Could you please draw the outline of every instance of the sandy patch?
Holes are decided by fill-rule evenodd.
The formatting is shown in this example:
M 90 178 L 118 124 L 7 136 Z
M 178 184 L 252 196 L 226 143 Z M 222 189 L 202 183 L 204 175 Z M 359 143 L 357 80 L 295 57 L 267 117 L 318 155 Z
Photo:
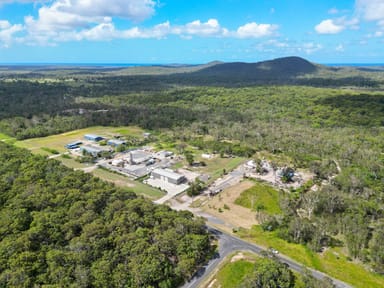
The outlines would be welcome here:
M 132 183 L 127 183 L 126 181 L 120 180 L 111 180 L 108 182 L 111 182 L 115 184 L 116 186 L 123 187 L 134 187 L 136 186 Z
M 254 183 L 250 181 L 244 181 L 236 185 L 228 188 L 211 198 L 206 202 L 202 208 L 204 211 L 224 221 L 234 227 L 241 227 L 249 229 L 254 225 L 259 224 L 255 218 L 255 213 L 248 209 L 233 203 L 240 195 L 244 191 L 252 187 Z
M 232 263 L 246 258 L 242 252 L 241 252 L 237 254 L 232 257 L 230 262 Z

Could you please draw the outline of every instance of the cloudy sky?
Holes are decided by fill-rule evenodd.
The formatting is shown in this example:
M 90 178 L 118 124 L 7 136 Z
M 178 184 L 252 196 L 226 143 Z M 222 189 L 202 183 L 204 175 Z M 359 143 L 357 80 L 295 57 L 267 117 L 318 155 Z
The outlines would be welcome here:
M 0 63 L 204 63 L 215 60 L 253 62 L 285 56 L 295 55 L 320 63 L 384 63 L 384 0 L 188 0 L 0 0 Z

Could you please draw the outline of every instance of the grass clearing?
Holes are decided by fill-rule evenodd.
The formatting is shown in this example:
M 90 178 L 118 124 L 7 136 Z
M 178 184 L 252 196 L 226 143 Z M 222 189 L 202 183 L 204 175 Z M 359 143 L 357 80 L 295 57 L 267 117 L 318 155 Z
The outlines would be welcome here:
M 362 265 L 348 260 L 341 250 L 341 248 L 330 248 L 323 254 L 314 253 L 304 246 L 299 244 L 289 243 L 277 237 L 276 232 L 267 232 L 262 230 L 260 226 L 255 226 L 250 229 L 239 229 L 238 235 L 242 238 L 266 247 L 273 247 L 283 254 L 308 267 L 324 272 L 330 276 L 350 284 L 357 288 L 376 287 L 384 287 L 384 277 L 367 271 Z
M 200 286 L 202 288 L 227 288 L 238 287 L 244 277 L 245 276 L 253 271 L 256 261 L 260 258 L 258 255 L 248 252 L 242 251 L 238 251 L 240 252 L 235 252 L 228 255 L 219 264 L 212 274 L 208 276 Z
M 92 164 L 89 164 L 81 163 L 72 158 L 70 158 L 59 156 L 61 157 L 54 158 L 56 159 L 63 163 L 66 166 L 70 168 L 77 169 L 81 169 L 86 168 L 92 166 Z
M 103 180 L 114 183 L 116 186 L 129 189 L 139 195 L 149 198 L 153 200 L 159 199 L 165 195 L 162 191 L 144 184 L 138 181 L 134 181 L 123 175 L 107 171 L 108 170 L 98 168 L 92 171 L 93 175 Z
M 249 274 L 254 270 L 255 264 L 251 262 L 244 260 L 240 260 L 238 261 L 225 263 L 222 269 L 217 273 L 216 280 L 217 280 L 213 286 L 214 287 L 230 288 L 237 287 L 240 285 L 244 277 Z
M 255 182 L 254 186 L 241 193 L 240 197 L 235 200 L 235 203 L 246 208 L 248 208 L 254 211 L 261 210 L 266 212 L 271 215 L 281 214 L 282 212 L 279 205 L 279 191 L 278 191 L 269 185 L 259 182 Z
M 96 126 L 83 129 L 76 130 L 60 134 L 45 137 L 29 139 L 15 142 L 16 146 L 28 149 L 35 153 L 44 154 L 41 150 L 42 147 L 48 147 L 62 153 L 66 151 L 65 145 L 69 143 L 83 139 L 85 134 L 95 134 L 110 138 L 117 134 L 125 136 L 131 135 L 132 136 L 142 136 L 143 130 L 137 127 L 110 127 Z
M 205 174 L 209 174 L 211 177 L 209 183 L 211 183 L 215 180 L 219 178 L 223 175 L 223 168 L 227 172 L 231 171 L 237 167 L 242 163 L 245 162 L 246 159 L 242 157 L 228 158 L 222 158 L 218 156 L 215 157 L 211 159 L 204 159 L 200 156 L 194 156 L 196 161 L 203 161 L 208 165 L 204 167 L 204 166 L 196 168 L 192 168 L 192 170 L 196 170 L 198 172 Z M 203 151 L 197 151 L 199 152 L 194 151 L 194 154 L 202 155 Z M 200 154 L 197 153 L 200 152 Z

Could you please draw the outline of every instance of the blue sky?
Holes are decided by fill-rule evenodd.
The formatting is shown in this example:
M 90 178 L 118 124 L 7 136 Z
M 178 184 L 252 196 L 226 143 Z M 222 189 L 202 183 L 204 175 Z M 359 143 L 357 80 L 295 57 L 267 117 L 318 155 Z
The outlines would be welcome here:
M 205 63 L 213 60 L 255 62 L 279 57 L 295 55 L 320 63 L 384 63 L 384 0 L 323 0 L 319 1 L 299 0 L 101 0 L 0 0 L 0 63 Z

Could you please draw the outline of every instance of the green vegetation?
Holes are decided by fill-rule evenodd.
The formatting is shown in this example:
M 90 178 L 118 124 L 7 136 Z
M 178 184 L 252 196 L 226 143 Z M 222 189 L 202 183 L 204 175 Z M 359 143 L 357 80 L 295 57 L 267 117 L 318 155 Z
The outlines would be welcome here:
M 0 94 L 0 132 L 18 139 L 15 145 L 29 149 L 35 154 L 50 155 L 43 147 L 65 152 L 64 145 L 80 138 L 86 133 L 103 133 L 109 129 L 111 134 L 131 134 L 132 146 L 138 143 L 142 129 L 150 130 L 159 139 L 158 146 L 180 153 L 182 149 L 192 150 L 194 162 L 205 161 L 207 166 L 189 168 L 211 175 L 211 182 L 253 155 L 270 155 L 276 162 L 296 169 L 305 168 L 316 174 L 312 184 L 275 197 L 276 193 L 255 193 L 262 203 L 257 207 L 252 207 L 252 198 L 244 201 L 259 213 L 262 226 L 257 228 L 263 237 L 254 235 L 252 239 L 275 245 L 288 254 L 290 245 L 295 248 L 298 255 L 303 251 L 302 262 L 331 274 L 336 273 L 341 265 L 326 264 L 326 253 L 322 262 L 316 258 L 321 250 L 338 251 L 339 259 L 350 259 L 361 273 L 348 272 L 359 277 L 345 280 L 359 287 L 365 272 L 368 283 L 381 287 L 384 271 L 384 254 L 376 251 L 383 251 L 384 195 L 384 112 L 384 71 L 327 68 L 293 57 L 256 64 L 233 63 L 203 67 L 183 67 L 180 71 L 191 73 L 167 73 L 162 69 L 151 69 L 157 75 L 150 75 L 139 69 L 141 75 L 133 75 L 128 70 L 116 71 L 32 71 L 10 75 L 2 74 Z M 200 159 L 200 152 L 216 154 L 214 159 Z M 3 185 L 9 185 L 15 172 L 10 172 Z M 373 269 L 378 275 L 374 276 L 362 268 Z M 57 157 L 68 165 L 74 160 Z M 140 127 L 133 131 L 128 126 Z M 268 217 L 261 217 L 264 210 Z M 62 133 L 59 137 L 48 136 Z M 34 194 L 33 185 L 29 194 Z
M 8 135 L 1 133 L 0 134 L 0 141 L 11 143 L 14 141 L 16 140 L 12 137 L 11 137 Z
M 241 193 L 241 196 L 235 200 L 235 203 L 242 206 L 248 208 L 253 210 L 251 211 L 262 211 L 267 213 L 273 215 L 281 214 L 282 212 L 279 206 L 279 192 L 273 188 L 269 185 L 258 182 L 256 182 L 254 186 Z
M 220 270 L 216 276 L 217 282 L 216 288 L 217 287 L 230 288 L 237 287 L 241 284 L 244 277 L 252 272 L 254 268 L 255 264 L 248 261 L 242 260 L 233 262 L 227 262 Z
M 281 253 L 288 256 L 298 262 L 301 263 L 307 267 L 322 271 L 335 278 L 351 284 L 355 287 L 359 288 L 370 287 L 382 287 L 384 284 L 384 280 L 382 276 L 367 271 L 365 267 L 347 258 L 340 247 L 330 248 L 322 255 L 314 252 L 302 245 L 288 242 L 281 239 L 276 231 L 271 232 L 263 231 L 260 226 L 255 226 L 250 230 L 241 229 L 236 233 L 241 237 L 253 242 L 257 243 L 265 247 L 273 247 Z
M 150 199 L 155 200 L 164 196 L 164 192 L 160 191 L 160 190 L 144 184 L 138 181 L 131 180 L 127 177 L 113 172 L 108 171 L 105 169 L 98 168 L 92 171 L 93 175 L 102 179 L 102 180 L 114 183 L 117 186 L 123 188 L 127 188 L 132 191 L 139 195 L 144 196 Z
M 176 287 L 192 275 L 210 253 L 210 241 L 202 219 L 194 219 L 193 214 L 189 212 L 177 212 L 164 205 L 155 205 L 149 200 L 137 196 L 82 172 L 68 169 L 55 160 L 50 160 L 22 149 L 0 143 L 0 183 L 1 187 L 0 204 L 0 287 L 33 287 L 37 286 L 80 287 Z
M 30 150 L 37 150 L 42 148 L 40 147 L 48 147 L 52 149 L 56 150 L 60 152 L 66 152 L 65 145 L 75 141 L 82 140 L 85 134 L 94 134 L 112 138 L 115 135 L 131 136 L 138 137 L 142 137 L 143 130 L 139 128 L 135 127 L 109 127 L 95 126 L 82 129 L 54 135 L 49 135 L 51 136 L 29 139 L 25 140 L 16 142 L 15 145 L 19 147 L 26 148 Z

